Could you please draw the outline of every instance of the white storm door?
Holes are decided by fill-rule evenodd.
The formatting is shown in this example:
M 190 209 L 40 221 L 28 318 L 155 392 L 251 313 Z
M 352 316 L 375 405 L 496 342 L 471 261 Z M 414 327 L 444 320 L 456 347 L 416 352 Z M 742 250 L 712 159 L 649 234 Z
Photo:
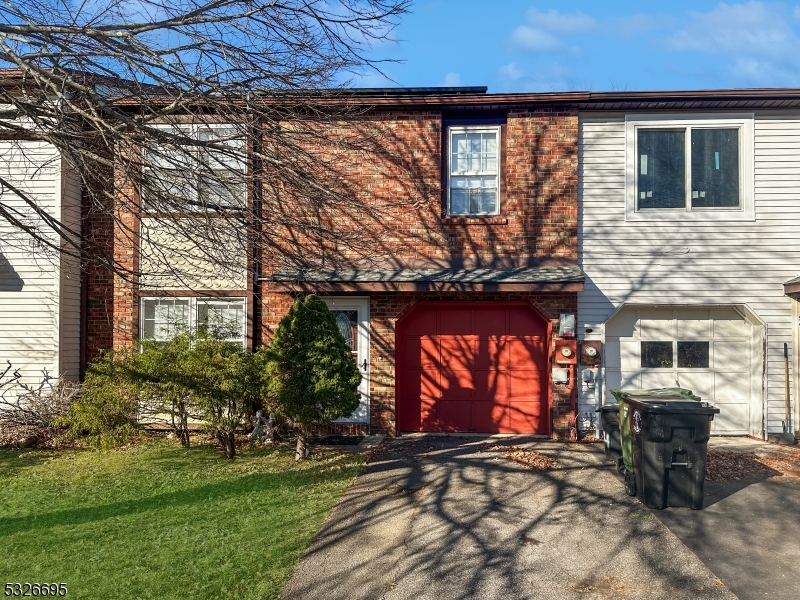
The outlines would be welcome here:
M 341 333 L 350 347 L 362 377 L 359 389 L 360 397 L 360 404 L 350 417 L 340 419 L 335 422 L 344 423 L 369 423 L 369 386 L 369 298 L 333 297 L 322 298 L 333 313 Z

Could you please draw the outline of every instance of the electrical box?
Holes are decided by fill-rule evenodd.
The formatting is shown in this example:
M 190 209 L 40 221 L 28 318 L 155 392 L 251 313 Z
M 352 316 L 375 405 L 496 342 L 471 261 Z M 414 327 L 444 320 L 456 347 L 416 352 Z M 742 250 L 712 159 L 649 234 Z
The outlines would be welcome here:
M 581 379 L 586 388 L 592 390 L 595 388 L 595 385 L 597 373 L 596 374 L 597 368 L 586 368 L 581 371 Z
M 576 340 L 555 340 L 555 362 L 558 364 L 565 364 L 572 365 L 577 364 L 577 344 Z
M 576 330 L 576 315 L 573 313 L 561 313 L 559 321 L 559 337 L 566 338 L 574 338 Z
M 598 340 L 584 340 L 580 342 L 580 364 L 593 366 L 600 365 L 602 352 L 602 342 Z
M 564 384 L 569 383 L 569 369 L 563 368 L 554 367 L 551 371 L 553 383 L 562 383 Z

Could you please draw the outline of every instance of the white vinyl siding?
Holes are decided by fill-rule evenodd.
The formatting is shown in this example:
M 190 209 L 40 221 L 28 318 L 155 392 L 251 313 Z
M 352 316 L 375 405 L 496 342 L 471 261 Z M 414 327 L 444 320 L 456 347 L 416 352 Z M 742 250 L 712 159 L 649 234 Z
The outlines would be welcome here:
M 247 229 L 234 219 L 220 218 L 202 220 L 188 217 L 165 221 L 154 217 L 143 217 L 140 222 L 140 264 L 141 274 L 139 282 L 142 289 L 183 290 L 247 290 L 247 264 L 248 248 Z
M 73 380 L 78 378 L 80 353 L 80 275 L 77 260 L 60 256 L 57 251 L 32 241 L 30 237 L 0 218 L 0 365 L 4 369 L 8 361 L 22 374 L 24 383 L 37 384 L 46 375 L 55 378 L 62 374 Z M 0 146 L 0 175 L 25 192 L 44 210 L 78 231 L 80 227 L 80 187 L 76 175 L 62 166 L 62 161 L 53 147 L 41 142 L 29 141 L 1 141 Z M 39 228 L 56 247 L 60 244 L 59 238 L 36 217 L 22 200 L 9 190 L 1 190 L 3 204 L 14 211 L 29 225 Z
M 206 217 L 178 216 L 168 219 L 149 216 L 145 213 L 140 221 L 140 285 L 142 289 L 183 290 L 247 290 L 247 257 L 250 252 L 245 224 L 235 217 L 210 219 Z M 218 149 L 183 149 L 176 151 L 165 145 L 154 144 L 149 151 L 145 149 L 143 173 L 164 194 L 156 198 L 148 198 L 148 186 L 142 189 L 145 210 L 181 213 L 206 210 L 214 215 L 217 206 L 242 207 L 246 204 L 244 140 L 236 137 L 238 131 L 230 125 L 181 125 L 181 132 L 202 142 L 217 140 L 226 151 Z M 163 130 L 175 130 L 170 126 L 159 126 Z
M 579 337 L 599 340 L 605 320 L 623 303 L 658 305 L 746 306 L 765 323 L 767 369 L 762 384 L 751 389 L 751 414 L 759 414 L 764 397 L 769 433 L 780 433 L 784 410 L 783 342 L 792 343 L 793 324 L 791 300 L 783 294 L 783 282 L 800 275 L 800 247 L 797 243 L 797 233 L 800 229 L 800 113 L 756 112 L 753 123 L 753 219 L 729 219 L 723 211 L 711 211 L 702 218 L 680 221 L 626 221 L 626 127 L 624 115 L 583 114 L 580 119 L 579 158 L 579 251 L 586 278 L 585 291 L 579 294 Z M 761 419 L 751 421 L 751 434 L 760 435 Z M 750 361 L 761 371 L 760 353 L 756 350 Z M 593 333 L 586 334 L 587 324 Z

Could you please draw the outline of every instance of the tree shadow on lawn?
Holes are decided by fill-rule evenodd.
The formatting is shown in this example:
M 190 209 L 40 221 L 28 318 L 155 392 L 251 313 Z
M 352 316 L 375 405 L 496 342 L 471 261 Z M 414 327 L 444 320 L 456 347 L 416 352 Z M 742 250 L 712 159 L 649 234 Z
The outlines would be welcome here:
M 300 468 L 288 468 L 282 471 L 249 472 L 238 477 L 231 477 L 237 468 L 246 467 L 243 463 L 249 458 L 246 454 L 237 462 L 227 462 L 216 453 L 202 447 L 185 449 L 159 457 L 148 456 L 146 462 L 137 466 L 145 477 L 148 465 L 160 465 L 161 469 L 190 469 L 196 472 L 211 469 L 220 469 L 220 473 L 227 473 L 228 478 L 221 482 L 188 487 L 177 491 L 157 494 L 98 505 L 0 519 L 0 538 L 23 532 L 57 527 L 78 525 L 169 508 L 185 507 L 240 495 L 271 491 L 276 494 L 282 490 L 295 490 L 299 485 L 312 487 L 330 480 L 330 470 L 346 459 L 346 455 L 338 455 L 331 461 L 320 463 L 311 460 Z M 251 458 L 276 454 L 290 454 L 290 449 L 274 447 L 256 450 Z M 11 468 L 17 469 L 43 463 L 54 455 L 50 455 Z M 0 455 L 0 461 L 6 460 L 13 465 L 13 459 Z
M 461 598 L 626 596 L 630 593 L 656 593 L 655 597 L 729 597 L 721 586 L 647 508 L 626 495 L 611 466 L 605 466 L 598 447 L 527 440 L 529 448 L 557 459 L 560 467 L 549 471 L 534 471 L 507 461 L 497 452 L 487 452 L 483 439 L 434 436 L 389 440 L 386 449 L 350 489 L 313 543 L 282 597 L 326 598 L 371 597 L 444 597 Z M 525 442 L 517 438 L 499 443 L 517 445 Z
M 40 465 L 60 456 L 59 450 L 31 450 L 16 448 L 0 448 L 0 476 L 15 476 L 17 472 L 31 467 Z

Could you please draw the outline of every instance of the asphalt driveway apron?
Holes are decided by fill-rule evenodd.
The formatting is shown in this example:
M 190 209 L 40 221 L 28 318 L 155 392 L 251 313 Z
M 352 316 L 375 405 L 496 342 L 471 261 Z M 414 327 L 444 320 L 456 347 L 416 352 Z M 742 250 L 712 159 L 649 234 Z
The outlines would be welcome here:
M 354 599 L 567 598 L 723 599 L 736 597 L 647 508 L 625 495 L 620 480 L 602 458 L 601 445 L 569 445 L 521 436 L 499 438 L 413 435 L 386 441 L 385 451 L 362 474 L 344 496 L 298 566 L 283 594 L 284 598 Z M 534 471 L 505 459 L 499 452 L 487 449 L 490 444 L 524 445 L 558 460 L 557 470 Z
M 797 573 L 800 562 L 800 478 L 776 474 L 769 477 L 749 477 L 738 480 L 722 482 L 705 481 L 705 508 L 701 512 L 683 508 L 671 508 L 653 513 L 674 533 L 742 600 L 765 599 L 776 600 L 797 600 L 800 596 L 800 578 Z M 782 451 L 781 447 L 746 438 L 711 438 L 709 448 L 761 455 Z

